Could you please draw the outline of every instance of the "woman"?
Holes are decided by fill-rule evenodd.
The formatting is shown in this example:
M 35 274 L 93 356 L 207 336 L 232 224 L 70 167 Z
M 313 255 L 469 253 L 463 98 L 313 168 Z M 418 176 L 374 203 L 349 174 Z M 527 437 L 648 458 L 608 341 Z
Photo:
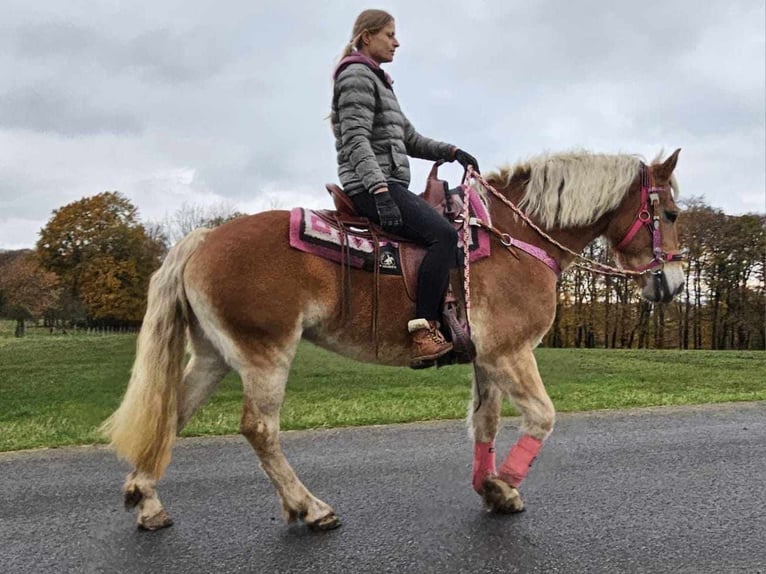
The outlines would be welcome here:
M 446 341 L 438 329 L 442 303 L 449 281 L 449 273 L 457 258 L 457 234 L 453 227 L 420 197 L 408 190 L 410 179 L 408 156 L 430 160 L 457 161 L 466 168 L 469 164 L 479 170 L 475 158 L 454 146 L 421 136 L 403 114 L 392 89 L 392 80 L 379 66 L 393 60 L 395 51 L 400 45 L 396 37 L 394 17 L 382 10 L 365 10 L 356 18 L 351 39 L 334 73 L 334 88 L 332 121 L 336 143 L 339 178 L 344 189 L 359 213 L 380 224 L 383 228 L 424 246 L 427 250 L 419 271 L 416 301 L 416 317 L 407 324 L 412 337 L 411 367 L 417 368 L 427 367 L 452 349 L 452 344 Z

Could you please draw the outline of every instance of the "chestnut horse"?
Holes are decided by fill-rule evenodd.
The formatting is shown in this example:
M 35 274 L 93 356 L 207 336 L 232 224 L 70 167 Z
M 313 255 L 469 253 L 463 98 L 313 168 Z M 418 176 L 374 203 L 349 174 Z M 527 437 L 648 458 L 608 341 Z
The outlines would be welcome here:
M 311 494 L 298 478 L 279 447 L 279 418 L 290 367 L 301 339 L 358 360 L 401 366 L 410 364 L 407 322 L 415 311 L 399 277 L 380 275 L 378 349 L 371 340 L 373 298 L 371 277 L 366 271 L 352 269 L 351 313 L 341 311 L 341 266 L 288 247 L 288 211 L 272 211 L 236 219 L 212 230 L 196 229 L 173 247 L 152 279 L 131 378 L 121 405 L 103 426 L 116 452 L 134 466 L 124 486 L 126 507 L 137 509 L 139 527 L 152 530 L 172 524 L 154 488 L 170 461 L 175 437 L 231 369 L 239 372 L 245 397 L 240 430 L 254 448 L 264 470 L 276 488 L 287 522 L 300 519 L 315 529 L 331 529 L 341 524 L 331 507 Z M 489 176 L 489 182 L 496 192 L 483 194 L 494 229 L 545 251 L 563 270 L 572 263 L 577 252 L 601 235 L 617 248 L 623 268 L 647 270 L 635 277 L 647 301 L 669 301 L 683 286 L 683 273 L 678 254 L 674 171 L 679 151 L 646 167 L 636 156 L 575 153 L 542 156 Z M 474 388 L 470 420 L 474 444 L 473 486 L 490 510 L 507 514 L 524 508 L 517 488 L 554 425 L 555 412 L 537 368 L 533 351 L 551 326 L 556 311 L 556 272 L 525 251 L 510 252 L 494 238 L 491 256 L 470 265 L 471 327 L 477 353 L 474 363 Z M 499 468 L 495 467 L 494 446 L 503 398 L 509 398 L 521 414 L 521 436 Z M 547 240 L 510 209 L 510 200 L 557 243 Z M 192 357 L 183 368 L 187 341 Z

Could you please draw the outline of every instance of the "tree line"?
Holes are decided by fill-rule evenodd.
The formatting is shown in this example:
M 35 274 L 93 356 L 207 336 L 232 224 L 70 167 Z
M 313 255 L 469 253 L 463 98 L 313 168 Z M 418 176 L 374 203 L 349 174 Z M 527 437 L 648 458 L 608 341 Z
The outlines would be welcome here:
M 764 258 L 766 254 L 765 216 L 757 214 L 728 215 L 706 204 L 702 199 L 693 198 L 684 202 L 684 210 L 679 220 L 679 239 L 685 255 L 685 288 L 671 304 L 653 304 L 641 300 L 630 279 L 598 275 L 573 267 L 563 274 L 558 285 L 558 302 L 555 322 L 544 341 L 546 346 L 563 347 L 714 349 L 766 349 L 766 298 L 764 292 Z M 601 262 L 613 261 L 613 252 L 602 240 L 589 245 L 584 255 Z
M 223 205 L 204 208 L 184 205 L 162 223 L 144 224 L 139 220 L 137 208 L 120 192 L 105 192 L 67 204 L 54 211 L 51 218 L 41 230 L 35 249 L 0 252 L 0 316 L 16 320 L 15 335 L 24 336 L 27 321 L 41 319 L 46 327 L 53 329 L 131 328 L 140 325 L 145 309 L 148 284 L 152 273 L 159 267 L 171 241 L 176 240 L 197 227 L 218 225 L 229 219 L 243 215 Z
M 679 237 L 686 256 L 684 292 L 669 305 L 654 305 L 641 300 L 632 281 L 617 277 L 596 275 L 575 266 L 562 275 L 558 284 L 557 314 L 543 345 L 564 347 L 716 349 L 766 349 L 766 303 L 764 291 L 765 217 L 758 214 L 728 215 L 697 198 L 688 199 L 679 222 Z M 143 318 L 149 277 L 159 266 L 170 244 L 198 226 L 213 227 L 242 214 L 223 205 L 207 208 L 184 205 L 162 223 L 144 224 L 139 220 L 136 207 L 119 192 L 106 192 L 57 208 L 41 232 L 34 250 L 0 252 L 0 317 L 16 319 L 16 334 L 22 337 L 28 320 L 39 319 L 49 328 L 137 327 Z M 584 255 L 601 262 L 613 261 L 613 252 L 603 241 L 593 242 Z

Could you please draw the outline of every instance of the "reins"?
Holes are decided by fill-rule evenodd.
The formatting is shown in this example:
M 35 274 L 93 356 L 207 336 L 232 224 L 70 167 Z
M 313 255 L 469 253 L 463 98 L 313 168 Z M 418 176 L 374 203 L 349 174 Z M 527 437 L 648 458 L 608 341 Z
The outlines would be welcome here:
M 470 312 L 471 308 L 470 289 L 470 249 L 471 231 L 469 223 L 470 217 L 470 199 L 467 192 L 467 188 L 464 187 L 464 198 L 462 210 L 460 217 L 462 218 L 463 244 L 464 261 L 463 264 L 463 284 L 466 320 L 467 328 L 470 336 Z M 467 171 L 465 176 L 467 181 L 469 171 Z M 473 170 L 469 165 L 468 170 Z

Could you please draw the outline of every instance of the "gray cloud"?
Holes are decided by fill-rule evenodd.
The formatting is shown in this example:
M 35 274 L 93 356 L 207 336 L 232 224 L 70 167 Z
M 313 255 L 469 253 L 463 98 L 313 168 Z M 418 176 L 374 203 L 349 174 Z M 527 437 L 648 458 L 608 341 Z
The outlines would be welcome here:
M 227 45 L 216 41 L 215 37 L 203 30 L 193 30 L 182 34 L 163 28 L 144 31 L 125 45 L 123 57 L 126 65 L 136 67 L 147 75 L 150 79 L 175 83 L 186 84 L 211 80 L 224 69 L 228 54 L 219 47 Z
M 127 134 L 135 133 L 141 130 L 140 120 L 128 114 L 99 109 L 92 103 L 88 103 L 86 95 L 78 96 L 51 90 L 48 86 L 35 89 L 27 89 L 15 90 L 0 96 L 0 127 L 58 133 L 67 136 L 87 135 L 96 133 Z
M 66 21 L 48 21 L 24 25 L 10 31 L 0 43 L 17 58 L 34 62 L 53 62 L 70 70 L 96 67 L 109 74 L 137 72 L 144 74 L 146 80 L 174 83 L 186 83 L 204 81 L 213 77 L 221 71 L 230 57 L 229 44 L 217 41 L 211 30 L 201 27 L 190 30 L 178 31 L 163 27 L 134 31 L 131 36 L 123 37 L 105 34 L 101 27 L 81 25 Z
M 58 59 L 71 58 L 88 59 L 98 54 L 109 52 L 109 43 L 96 31 L 84 26 L 75 25 L 70 22 L 58 22 L 50 21 L 34 22 L 16 27 L 11 29 L 4 35 L 6 48 L 12 51 L 16 57 L 43 60 L 50 58 Z

